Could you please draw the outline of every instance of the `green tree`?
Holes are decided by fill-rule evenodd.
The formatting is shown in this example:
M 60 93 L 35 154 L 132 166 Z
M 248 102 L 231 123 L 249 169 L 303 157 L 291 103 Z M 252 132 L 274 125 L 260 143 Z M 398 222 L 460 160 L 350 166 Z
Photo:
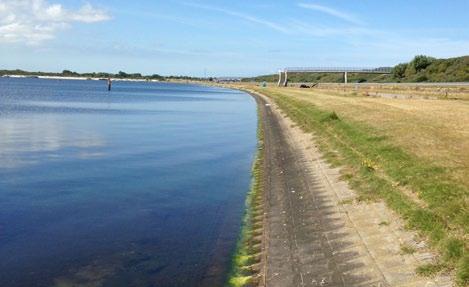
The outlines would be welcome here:
M 401 79 L 405 77 L 405 73 L 408 65 L 406 63 L 402 63 L 395 66 L 392 71 L 393 77 L 397 79 Z
M 76 72 L 75 72 L 68 70 L 63 70 L 62 73 L 62 75 L 67 76 L 78 76 L 80 75 Z
M 158 74 L 154 74 L 150 76 L 151 79 L 158 80 L 163 80 L 164 78 L 164 77 Z
M 135 78 L 142 78 L 142 74 L 140 73 L 134 73 L 127 76 L 130 76 L 128 77 Z
M 128 74 L 122 71 L 119 71 L 117 76 L 121 78 L 125 78 L 128 77 Z
M 423 55 L 418 55 L 411 61 L 410 65 L 411 65 L 414 67 L 416 72 L 419 72 L 425 69 L 435 61 L 437 59 Z

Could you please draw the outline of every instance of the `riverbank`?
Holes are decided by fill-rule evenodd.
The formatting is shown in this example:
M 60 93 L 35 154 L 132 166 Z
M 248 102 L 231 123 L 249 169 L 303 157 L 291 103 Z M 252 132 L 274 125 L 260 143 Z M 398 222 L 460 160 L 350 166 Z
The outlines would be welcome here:
M 305 132 L 305 122 L 295 116 L 291 110 L 276 105 L 278 98 L 268 98 L 250 89 L 259 100 L 259 107 L 264 128 L 265 160 L 265 173 L 264 270 L 260 275 L 267 286 L 320 286 L 326 283 L 331 286 L 391 286 L 442 286 L 452 286 L 452 267 L 439 268 L 441 262 L 447 262 L 430 248 L 430 244 L 421 233 L 408 230 L 408 221 L 402 219 L 399 210 L 389 208 L 388 198 L 366 198 L 360 188 L 355 185 L 361 175 L 351 178 L 344 176 L 344 169 L 333 168 L 326 160 L 338 163 L 338 158 L 334 160 L 333 155 L 338 156 L 340 150 L 332 151 L 323 157 L 325 136 L 316 133 L 313 137 L 311 128 Z M 326 119 L 320 125 L 337 119 L 326 113 Z M 421 276 L 424 273 L 432 273 L 432 277 Z M 377 192 L 386 185 L 374 187 Z M 371 172 L 368 167 L 359 164 L 362 168 Z M 349 187 L 350 182 L 354 190 Z

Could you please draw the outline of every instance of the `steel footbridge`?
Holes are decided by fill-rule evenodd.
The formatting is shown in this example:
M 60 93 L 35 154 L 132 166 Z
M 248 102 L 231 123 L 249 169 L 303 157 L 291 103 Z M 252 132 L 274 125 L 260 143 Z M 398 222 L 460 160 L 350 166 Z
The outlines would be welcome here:
M 389 74 L 392 72 L 392 68 L 388 67 L 373 68 L 359 67 L 289 67 L 279 71 L 279 77 L 278 86 L 288 86 L 288 73 L 344 73 L 344 83 L 347 83 L 348 81 L 347 77 L 349 72 L 350 73 L 377 74 Z

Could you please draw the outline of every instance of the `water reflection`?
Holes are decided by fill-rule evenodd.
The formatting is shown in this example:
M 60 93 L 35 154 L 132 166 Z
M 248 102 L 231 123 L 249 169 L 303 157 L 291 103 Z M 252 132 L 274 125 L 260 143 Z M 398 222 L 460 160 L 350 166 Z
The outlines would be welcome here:
M 197 286 L 201 281 L 220 286 L 231 251 L 235 244 L 245 197 L 250 181 L 250 168 L 256 145 L 256 111 L 254 101 L 247 95 L 233 91 L 189 85 L 133 83 L 115 83 L 113 93 L 104 92 L 98 81 L 52 81 L 33 79 L 0 79 L 0 286 Z M 206 271 L 221 270 L 207 280 Z
M 71 124 L 60 118 L 49 116 L 35 116 L 24 118 L 19 116 L 12 118 L 2 118 L 0 122 L 0 162 L 2 162 L 0 168 L 14 168 L 23 167 L 29 164 L 34 164 L 42 160 L 59 156 L 55 151 L 67 148 L 78 148 L 75 152 L 77 156 L 83 158 L 101 156 L 104 152 L 94 152 L 89 148 L 104 146 L 106 142 L 104 138 L 92 130 L 83 130 L 78 133 L 67 127 Z M 40 153 L 39 159 L 34 153 Z

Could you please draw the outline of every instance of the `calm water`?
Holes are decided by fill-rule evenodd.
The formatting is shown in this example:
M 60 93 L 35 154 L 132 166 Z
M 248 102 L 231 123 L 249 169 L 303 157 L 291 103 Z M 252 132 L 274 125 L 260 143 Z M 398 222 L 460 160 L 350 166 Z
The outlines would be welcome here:
M 238 233 L 246 195 L 250 181 L 250 170 L 256 146 L 256 107 L 252 98 L 241 92 L 193 85 L 115 82 L 111 93 L 107 93 L 105 81 L 71 81 L 0 78 L 0 286 L 176 286 L 221 285 Z

